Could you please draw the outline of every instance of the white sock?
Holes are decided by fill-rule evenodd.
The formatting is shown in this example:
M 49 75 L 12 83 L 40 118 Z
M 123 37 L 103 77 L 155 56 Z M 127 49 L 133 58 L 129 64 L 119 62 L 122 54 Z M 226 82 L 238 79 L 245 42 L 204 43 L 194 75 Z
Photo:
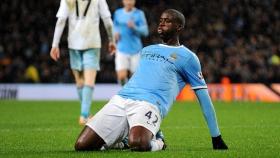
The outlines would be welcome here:
M 119 142 L 115 144 L 110 148 L 115 149 L 123 149 L 124 147 L 124 143 L 123 142 Z
M 150 143 L 151 145 L 151 151 L 157 151 L 162 150 L 164 143 L 161 139 L 152 139 Z
M 100 148 L 100 151 L 104 151 L 110 148 L 105 144 Z
M 103 145 L 100 149 L 100 151 L 104 151 L 107 150 Z

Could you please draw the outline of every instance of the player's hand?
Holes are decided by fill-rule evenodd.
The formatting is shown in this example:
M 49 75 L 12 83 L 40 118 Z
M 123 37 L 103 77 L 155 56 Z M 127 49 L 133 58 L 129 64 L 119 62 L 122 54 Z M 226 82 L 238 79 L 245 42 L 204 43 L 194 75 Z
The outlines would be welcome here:
M 108 51 L 109 49 L 110 55 L 111 55 L 115 54 L 116 50 L 116 46 L 114 42 L 109 42 Z
M 216 137 L 212 137 L 212 142 L 214 151 L 215 150 L 227 150 L 228 148 L 224 141 L 223 140 L 221 136 L 222 135 L 220 135 Z
M 135 24 L 133 20 L 129 20 L 127 24 L 128 27 L 131 28 L 135 28 Z
M 57 61 L 60 57 L 60 49 L 57 47 L 52 47 L 51 52 L 50 50 L 50 55 L 53 60 Z

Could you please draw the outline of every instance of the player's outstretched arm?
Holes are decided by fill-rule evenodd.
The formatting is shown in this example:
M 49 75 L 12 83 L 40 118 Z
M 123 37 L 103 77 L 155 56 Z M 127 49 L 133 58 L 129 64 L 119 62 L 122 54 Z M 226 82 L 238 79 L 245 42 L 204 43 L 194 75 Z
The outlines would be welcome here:
M 198 99 L 206 121 L 211 134 L 212 138 L 213 149 L 223 150 L 228 149 L 227 145 L 226 145 L 221 136 L 221 134 L 218 125 L 214 108 L 210 97 L 207 89 L 196 89 L 195 92 Z
M 55 28 L 54 36 L 52 46 L 52 48 L 50 52 L 50 55 L 53 60 L 57 61 L 60 57 L 59 43 L 64 29 L 66 23 L 66 19 L 62 18 L 58 18 Z

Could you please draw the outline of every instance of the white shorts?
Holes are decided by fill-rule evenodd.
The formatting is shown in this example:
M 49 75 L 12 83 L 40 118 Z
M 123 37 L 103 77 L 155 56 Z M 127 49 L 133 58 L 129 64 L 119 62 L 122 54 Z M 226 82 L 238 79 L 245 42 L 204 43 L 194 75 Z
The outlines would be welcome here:
M 140 58 L 140 54 L 138 53 L 131 55 L 126 54 L 119 51 L 117 51 L 115 59 L 115 67 L 116 71 L 123 70 L 128 70 L 133 73 L 135 72 L 139 62 Z
M 108 147 L 110 147 L 115 144 L 123 140 L 128 134 L 130 129 L 135 126 L 141 126 L 151 131 L 155 135 L 158 131 L 160 127 L 161 122 L 161 118 L 157 107 L 147 102 L 143 101 L 137 101 L 123 98 L 117 95 L 115 95 L 92 119 L 90 119 L 86 125 L 95 131 L 105 142 Z

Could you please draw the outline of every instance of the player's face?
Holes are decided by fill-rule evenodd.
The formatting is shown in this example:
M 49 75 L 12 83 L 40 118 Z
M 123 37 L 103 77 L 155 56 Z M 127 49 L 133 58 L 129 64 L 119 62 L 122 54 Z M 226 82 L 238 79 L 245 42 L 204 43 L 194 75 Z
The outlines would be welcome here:
M 161 38 L 164 38 L 172 36 L 176 33 L 178 28 L 178 24 L 174 21 L 174 19 L 171 15 L 167 13 L 163 13 L 160 18 L 158 28 L 158 33 Z
M 137 0 L 124 0 L 122 1 L 125 8 L 130 9 L 134 8 L 136 1 Z

